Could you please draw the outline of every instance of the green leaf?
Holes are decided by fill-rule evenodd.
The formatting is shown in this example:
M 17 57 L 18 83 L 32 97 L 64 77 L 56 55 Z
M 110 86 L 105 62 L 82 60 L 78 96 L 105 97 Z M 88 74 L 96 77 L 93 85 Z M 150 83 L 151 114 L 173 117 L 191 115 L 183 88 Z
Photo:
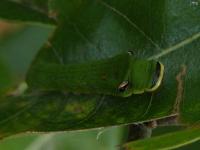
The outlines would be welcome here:
M 70 1 L 62 0 L 50 0 L 51 12 L 55 19 L 58 20 L 58 27 L 49 41 L 51 46 L 42 48 L 34 61 L 30 70 L 36 74 L 38 72 L 33 68 L 40 68 L 41 63 L 49 65 L 51 63 L 59 65 L 86 62 L 105 58 L 109 58 L 123 52 L 134 50 L 134 54 L 138 57 L 146 59 L 159 59 L 165 66 L 165 75 L 163 84 L 159 91 L 155 93 L 146 93 L 142 95 L 134 95 L 128 98 L 121 98 L 109 96 L 91 94 L 85 95 L 80 94 L 76 95 L 62 91 L 52 92 L 40 94 L 37 90 L 29 92 L 29 96 L 15 98 L 11 97 L 5 98 L 0 105 L 0 111 L 9 113 L 1 113 L 1 126 L 0 135 L 7 136 L 16 133 L 34 130 L 37 131 L 50 131 L 75 130 L 92 128 L 124 124 L 158 118 L 176 114 L 181 112 L 183 121 L 191 122 L 195 122 L 199 120 L 199 102 L 198 97 L 200 97 L 199 88 L 199 63 L 200 33 L 199 18 L 200 12 L 199 5 L 195 5 L 188 0 L 184 1 L 180 0 L 157 1 L 151 0 L 147 1 L 145 0 L 129 2 L 128 0 L 120 1 L 109 0 L 111 1 L 75 0 Z M 184 101 L 184 109 L 180 108 L 181 101 Z M 57 60 L 62 60 L 62 64 Z M 19 106 L 20 103 L 25 104 Z
M 182 131 L 171 133 L 160 136 L 155 137 L 143 140 L 132 142 L 128 143 L 124 145 L 127 149 L 128 150 L 164 150 L 168 150 L 178 148 L 192 143 L 200 140 L 200 129 L 198 128 L 192 128 L 190 129 L 189 129 Z
M 48 1 L 50 0 L 21 0 L 19 1 L 23 4 L 30 5 L 33 7 L 35 7 L 39 9 L 44 12 L 48 12 Z
M 122 52 L 126 52 L 133 49 L 136 57 L 150 59 L 159 59 L 165 66 L 165 74 L 163 84 L 159 91 L 153 94 L 135 95 L 128 99 L 105 96 L 105 99 L 112 104 L 112 109 L 116 111 L 117 113 L 110 113 L 109 118 L 115 118 L 114 122 L 105 118 L 102 121 L 98 126 L 104 126 L 125 123 L 141 121 L 149 119 L 157 118 L 179 113 L 183 114 L 181 117 L 182 121 L 191 122 L 195 122 L 200 119 L 198 103 L 200 104 L 198 97 L 200 97 L 199 88 L 199 57 L 198 59 L 200 44 L 200 27 L 199 25 L 200 5 L 195 5 L 189 1 L 173 0 L 165 1 L 161 0 L 157 1 L 150 0 L 144 1 L 131 2 L 127 0 L 123 1 L 104 1 L 100 0 L 96 1 L 86 0 L 88 1 L 76 0 L 68 2 L 64 0 L 50 0 L 51 10 L 57 18 L 59 25 L 50 41 L 50 47 L 45 47 L 40 51 L 30 69 L 32 73 L 32 82 L 37 82 L 34 78 L 38 73 L 36 68 L 42 69 L 41 64 L 47 65 L 51 63 L 61 65 L 86 62 L 114 56 Z M 52 80 L 48 77 L 48 73 L 43 73 L 44 80 Z M 182 109 L 182 101 L 184 101 L 185 109 Z M 60 83 L 63 84 L 61 79 L 56 78 Z M 127 113 L 134 117 L 126 117 Z M 190 115 L 183 115 L 189 111 Z M 104 107 L 102 110 L 107 111 Z M 92 99 L 94 95 L 90 95 Z M 93 127 L 98 125 L 94 124 Z
M 1 61 L 0 59 L 0 96 L 6 91 L 11 83 L 11 74 L 7 66 L 2 62 Z
M 159 136 L 167 133 L 170 133 L 174 132 L 181 131 L 187 128 L 187 126 L 177 125 L 167 125 L 169 126 L 165 125 L 161 126 L 163 125 L 159 126 L 156 128 L 152 130 L 152 134 L 151 137 Z
M 3 19 L 11 21 L 17 21 L 29 23 L 35 23 L 51 25 L 55 26 L 55 21 L 53 19 L 49 18 L 47 14 L 41 13 L 41 12 L 36 10 L 32 8 L 30 8 L 26 6 L 16 2 L 14 2 L 7 0 L 1 0 L 0 3 L 0 18 Z
M 22 81 L 27 71 L 27 70 L 31 63 L 34 58 L 34 57 L 40 48 L 45 42 L 52 31 L 52 28 L 42 26 L 28 25 L 29 26 L 24 26 L 18 31 L 12 34 L 5 38 L 5 37 L 1 40 L 0 41 L 0 57 L 5 63 L 11 72 L 12 78 L 16 79 L 15 80 L 15 84 L 19 79 L 19 77 Z
M 105 105 L 105 101 L 98 98 L 101 97 L 95 96 L 91 97 L 82 95 L 72 95 L 66 98 L 65 94 L 61 94 L 60 92 L 56 92 L 52 93 L 45 93 L 41 94 L 35 93 L 33 97 L 33 95 L 29 95 L 18 97 L 11 96 L 7 97 L 1 97 L 0 102 L 1 102 L 0 109 L 0 139 L 14 134 L 23 133 L 28 131 L 33 132 L 35 131 L 40 132 L 48 132 L 66 130 L 70 130 L 73 128 L 74 130 L 79 129 L 89 128 L 93 127 L 92 121 L 96 124 L 100 124 L 102 120 L 102 116 L 109 115 L 104 112 L 100 114 L 97 110 L 101 110 L 103 105 Z M 110 110 L 108 107 L 107 109 L 109 112 Z M 77 98 L 76 101 L 73 99 Z M 95 116 L 95 118 L 92 117 Z
M 70 132 L 43 134 L 36 134 L 38 133 L 33 134 L 16 136 L 11 138 L 6 139 L 0 142 L 0 149 L 5 150 L 49 150 L 47 149 L 56 150 L 61 150 L 65 149 L 70 150 L 101 150 L 115 150 L 118 145 L 122 143 L 121 137 L 123 129 L 123 128 L 119 127 L 121 128 L 110 128 L 93 130 L 85 132 Z
M 200 146 L 200 140 L 195 142 L 194 142 L 190 144 L 184 146 L 176 149 L 177 150 L 194 150 L 199 148 Z
M 37 137 L 37 135 L 32 135 L 28 134 L 30 135 L 26 135 L 18 137 L 14 137 L 6 139 L 1 141 L 0 145 L 0 149 L 7 150 L 16 149 L 25 150 L 25 148 L 32 144 Z

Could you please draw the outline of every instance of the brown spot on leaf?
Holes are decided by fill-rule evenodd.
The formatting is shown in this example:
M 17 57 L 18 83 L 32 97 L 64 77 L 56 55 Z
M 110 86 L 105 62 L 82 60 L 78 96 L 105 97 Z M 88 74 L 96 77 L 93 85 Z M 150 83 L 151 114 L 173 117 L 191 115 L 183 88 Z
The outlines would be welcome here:
M 54 10 L 50 10 L 52 11 L 49 11 L 48 15 L 51 19 L 52 18 L 56 20 L 58 16 L 58 12 Z
M 102 75 L 101 78 L 102 80 L 106 80 L 107 79 L 106 75 Z
M 12 33 L 18 30 L 23 26 L 21 25 L 16 24 L 3 21 L 0 21 L 0 37 L 3 37 Z
M 174 106 L 173 113 L 179 113 L 180 111 L 180 106 L 182 99 L 183 101 L 184 86 L 184 78 L 187 72 L 187 67 L 186 65 L 182 65 L 181 68 L 180 72 L 176 75 L 177 87 L 177 94 Z
M 77 113 L 82 113 L 84 111 L 82 107 L 80 106 L 78 106 L 74 108 L 74 112 Z
M 143 124 L 147 126 L 146 127 L 153 129 L 155 129 L 158 125 L 156 120 L 151 120 L 153 121 L 150 121 Z
M 44 48 L 48 48 L 52 47 L 51 43 L 48 41 L 44 44 Z

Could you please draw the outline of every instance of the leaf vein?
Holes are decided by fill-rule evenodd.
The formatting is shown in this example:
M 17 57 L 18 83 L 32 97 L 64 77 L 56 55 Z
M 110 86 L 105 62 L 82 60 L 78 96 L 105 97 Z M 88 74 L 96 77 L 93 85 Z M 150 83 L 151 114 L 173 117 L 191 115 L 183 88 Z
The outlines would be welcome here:
M 200 38 L 200 32 L 197 33 L 190 37 L 185 39 L 185 40 L 182 41 L 177 44 L 175 44 L 175 45 L 168 48 L 162 50 L 161 52 L 150 57 L 149 56 L 149 60 L 157 59 L 166 55 L 170 53 L 179 49 L 180 48 L 185 46 L 186 45 L 187 45 L 196 40 L 199 38 Z
M 47 44 L 50 48 L 51 47 L 52 50 L 55 56 L 59 62 L 60 64 L 64 64 L 64 62 L 62 56 L 60 56 L 59 51 L 58 53 L 57 49 L 55 49 L 53 45 L 48 41 L 47 40 Z
M 99 4 L 100 3 L 104 6 L 120 16 L 133 27 L 137 30 L 148 40 L 158 49 L 161 49 L 159 45 L 150 38 L 142 29 L 138 26 L 127 16 L 118 10 L 102 0 L 99 0 Z
M 89 40 L 91 39 L 89 39 L 81 32 L 79 28 L 75 23 L 70 23 L 73 25 L 74 29 L 81 38 L 85 41 L 92 47 L 97 50 L 101 50 L 98 48 L 97 47 L 94 43 L 93 43 Z

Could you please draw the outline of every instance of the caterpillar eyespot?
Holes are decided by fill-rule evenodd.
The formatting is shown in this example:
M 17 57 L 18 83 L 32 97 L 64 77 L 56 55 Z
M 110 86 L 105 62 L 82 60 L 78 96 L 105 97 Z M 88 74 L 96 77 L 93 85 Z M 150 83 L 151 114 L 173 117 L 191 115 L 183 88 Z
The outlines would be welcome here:
M 134 53 L 133 51 L 128 51 L 128 53 L 131 57 Z
M 128 81 L 123 81 L 119 86 L 118 88 L 120 92 L 121 92 L 125 91 L 128 87 L 128 83 L 129 85 Z
M 89 94 L 100 94 L 118 96 L 122 97 L 126 97 L 130 96 L 134 94 L 141 94 L 145 92 L 153 92 L 157 90 L 160 86 L 162 82 L 164 73 L 164 65 L 160 62 L 153 60 L 140 59 L 133 56 L 128 53 L 124 53 L 114 57 L 106 59 L 98 60 L 93 61 L 84 63 L 76 64 L 58 64 L 57 62 L 53 63 L 43 63 L 41 62 L 30 69 L 27 76 L 27 83 L 30 88 L 34 88 L 38 90 L 54 90 L 58 91 L 60 90 L 68 92 L 76 93 Z M 102 78 L 102 74 L 105 78 Z

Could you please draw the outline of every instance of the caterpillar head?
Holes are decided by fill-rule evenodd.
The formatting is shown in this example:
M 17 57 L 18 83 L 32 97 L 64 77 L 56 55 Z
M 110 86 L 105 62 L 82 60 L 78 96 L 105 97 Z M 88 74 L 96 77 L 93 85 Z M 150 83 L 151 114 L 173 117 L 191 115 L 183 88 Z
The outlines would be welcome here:
M 164 67 L 162 63 L 154 60 L 150 61 L 138 59 L 132 59 L 130 62 L 130 66 L 124 81 L 121 82 L 118 87 L 118 92 L 120 96 L 125 97 L 131 96 L 133 94 L 141 94 L 145 92 L 153 92 L 157 90 L 160 86 L 162 82 L 164 73 Z

